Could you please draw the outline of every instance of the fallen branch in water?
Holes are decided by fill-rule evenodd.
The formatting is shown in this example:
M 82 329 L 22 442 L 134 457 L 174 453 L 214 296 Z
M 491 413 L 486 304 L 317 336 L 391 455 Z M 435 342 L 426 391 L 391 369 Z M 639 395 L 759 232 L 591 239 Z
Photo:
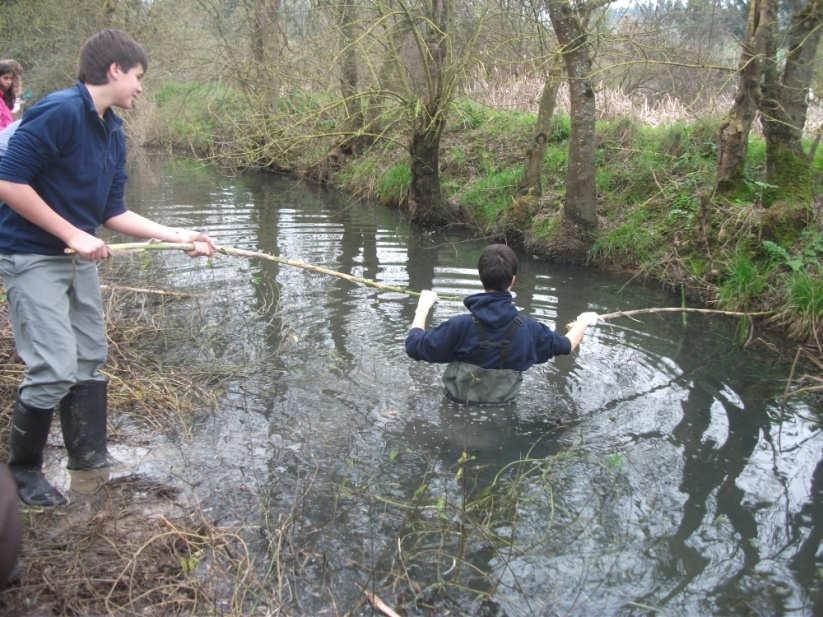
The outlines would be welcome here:
M 202 297 L 202 294 L 195 294 L 156 289 L 107 284 L 100 284 L 101 289 L 113 291 L 129 292 L 153 295 L 170 296 L 180 298 L 189 298 Z
M 707 309 L 684 307 L 653 307 L 655 308 L 638 309 L 623 311 L 618 311 L 610 313 L 598 314 L 598 321 L 607 321 L 622 317 L 628 317 L 633 318 L 637 315 L 663 313 L 690 313 L 709 314 L 740 317 L 752 317 L 773 315 L 774 311 L 754 312 L 749 312 L 727 311 L 715 309 Z M 567 330 L 574 326 L 575 322 L 568 322 Z
M 605 321 L 621 317 L 633 317 L 636 315 L 662 313 L 679 313 L 688 312 L 704 314 L 713 314 L 730 316 L 749 317 L 753 317 L 773 315 L 775 311 L 749 312 L 728 311 L 713 309 L 708 309 L 681 307 L 661 307 L 657 308 L 651 308 L 612 312 L 598 315 L 599 320 Z
M 361 588 L 363 592 L 375 609 L 376 609 L 388 617 L 400 617 L 399 614 L 390 607 L 380 598 L 375 594 L 367 589 Z

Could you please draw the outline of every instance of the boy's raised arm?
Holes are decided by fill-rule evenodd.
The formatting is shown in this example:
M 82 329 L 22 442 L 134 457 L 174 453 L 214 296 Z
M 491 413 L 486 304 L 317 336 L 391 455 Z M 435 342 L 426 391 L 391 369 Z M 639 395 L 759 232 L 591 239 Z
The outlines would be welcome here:
M 429 312 L 438 299 L 437 293 L 432 290 L 422 290 L 418 302 L 411 328 L 425 329 L 427 319 Z
M 595 325 L 598 321 L 599 317 L 597 313 L 592 311 L 582 313 L 577 317 L 575 321 L 570 324 L 570 328 L 566 335 L 566 337 L 571 341 L 571 350 L 574 350 L 581 342 L 587 327 Z

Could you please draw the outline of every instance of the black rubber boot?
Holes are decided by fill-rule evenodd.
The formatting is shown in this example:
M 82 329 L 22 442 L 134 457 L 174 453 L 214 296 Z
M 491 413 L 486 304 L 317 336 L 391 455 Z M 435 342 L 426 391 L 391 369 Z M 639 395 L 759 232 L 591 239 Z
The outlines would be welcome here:
M 60 403 L 60 417 L 64 441 L 68 454 L 68 469 L 77 470 L 97 469 L 110 466 L 116 463 L 107 451 L 107 382 L 103 381 L 90 380 L 75 384 Z
M 53 506 L 65 504 L 66 498 L 47 481 L 42 471 L 43 453 L 53 415 L 53 409 L 41 409 L 28 407 L 18 399 L 14 407 L 10 437 L 10 452 L 9 467 L 16 482 L 20 499 L 27 504 L 35 506 Z

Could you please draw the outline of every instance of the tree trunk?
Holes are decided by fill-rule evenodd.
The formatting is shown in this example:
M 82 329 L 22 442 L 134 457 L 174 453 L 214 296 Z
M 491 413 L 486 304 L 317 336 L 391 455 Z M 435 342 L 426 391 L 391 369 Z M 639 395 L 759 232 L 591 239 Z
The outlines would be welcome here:
M 719 192 L 729 192 L 738 188 L 743 179 L 747 150 L 749 132 L 761 97 L 760 83 L 763 75 L 763 63 L 768 50 L 769 33 L 773 25 L 776 12 L 776 0 L 751 0 L 747 29 L 739 62 L 738 85 L 733 106 L 728 118 L 721 126 L 718 136 L 718 154 L 716 188 Z
M 278 77 L 271 69 L 276 66 L 275 58 L 279 51 L 280 45 L 280 30 L 279 26 L 280 0 L 254 0 L 251 17 L 250 30 L 250 42 L 252 57 L 254 63 L 253 72 L 258 89 L 267 101 L 273 105 L 279 95 L 280 86 Z
M 355 30 L 356 6 L 352 1 L 339 3 L 337 13 L 338 23 L 341 35 L 340 83 L 346 115 L 344 130 L 348 133 L 339 146 L 339 150 L 345 155 L 352 155 L 358 152 L 363 141 L 362 136 L 357 136 L 358 132 L 362 131 L 364 122 L 363 106 L 359 93 L 359 82 L 357 53 L 355 43 Z
M 445 67 L 448 51 L 449 21 L 449 4 L 447 0 L 432 0 L 429 21 L 423 28 L 425 37 L 420 60 L 425 70 L 425 86 L 417 103 L 412 129 L 412 138 L 409 146 L 411 179 L 408 206 L 411 220 L 428 226 L 440 224 L 447 220 L 439 176 L 439 155 L 440 141 L 446 120 L 445 116 L 449 101 L 445 85 Z
M 560 74 L 561 70 L 560 61 L 555 61 L 546 77 L 539 104 L 538 114 L 532 139 L 532 143 L 526 153 L 526 163 L 523 177 L 520 184 L 519 193 L 524 195 L 529 194 L 537 196 L 542 195 L 542 167 L 555 106 L 557 93 L 561 81 Z
M 777 54 L 774 27 L 770 33 L 769 58 L 764 69 L 763 99 L 761 104 L 762 122 L 766 144 L 767 181 L 801 201 L 808 203 L 812 195 L 811 160 L 804 154 L 801 141 L 808 108 L 807 97 L 814 73 L 814 61 L 823 30 L 823 0 L 807 0 L 805 6 L 796 8 L 792 15 L 788 32 L 788 46 L 782 75 L 778 76 Z
M 425 226 L 434 226 L 442 223 L 446 220 L 439 176 L 439 158 L 440 140 L 445 123 L 440 115 L 432 120 L 426 108 L 416 119 L 409 149 L 411 161 L 411 183 L 408 202 L 408 208 L 411 219 Z
M 552 24 L 561 47 L 569 85 L 571 109 L 571 133 L 566 183 L 566 194 L 564 206 L 564 217 L 584 228 L 594 228 L 597 224 L 595 181 L 595 129 L 596 111 L 594 90 L 590 81 L 592 58 L 584 25 L 573 10 L 569 0 L 545 0 Z

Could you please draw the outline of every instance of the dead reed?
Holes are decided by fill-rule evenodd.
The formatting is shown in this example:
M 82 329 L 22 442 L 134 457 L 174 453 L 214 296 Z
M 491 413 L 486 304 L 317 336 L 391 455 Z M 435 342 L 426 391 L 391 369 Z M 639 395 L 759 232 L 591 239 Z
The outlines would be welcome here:
M 134 474 L 106 481 L 94 492 L 63 507 L 49 509 L 21 507 L 24 531 L 19 580 L 0 593 L 0 614 L 15 617 L 50 615 L 83 616 L 96 615 L 238 615 L 272 614 L 272 603 L 258 601 L 268 596 L 257 577 L 242 529 L 214 526 L 194 504 L 185 503 L 176 489 Z M 105 369 L 110 383 L 110 418 L 126 413 L 148 432 L 173 430 L 185 439 L 195 412 L 215 405 L 214 391 L 201 385 L 202 377 L 188 367 L 163 367 L 162 372 L 140 342 L 163 334 L 162 320 L 156 318 L 162 303 L 172 301 L 163 295 L 149 301 L 155 309 L 135 318 L 134 297 L 126 301 L 122 292 L 107 292 L 110 357 Z M 16 355 L 7 316 L 7 304 L 1 301 L 0 312 L 0 457 L 6 458 L 11 406 L 23 367 Z M 111 439 L 125 441 L 134 436 L 115 433 Z

